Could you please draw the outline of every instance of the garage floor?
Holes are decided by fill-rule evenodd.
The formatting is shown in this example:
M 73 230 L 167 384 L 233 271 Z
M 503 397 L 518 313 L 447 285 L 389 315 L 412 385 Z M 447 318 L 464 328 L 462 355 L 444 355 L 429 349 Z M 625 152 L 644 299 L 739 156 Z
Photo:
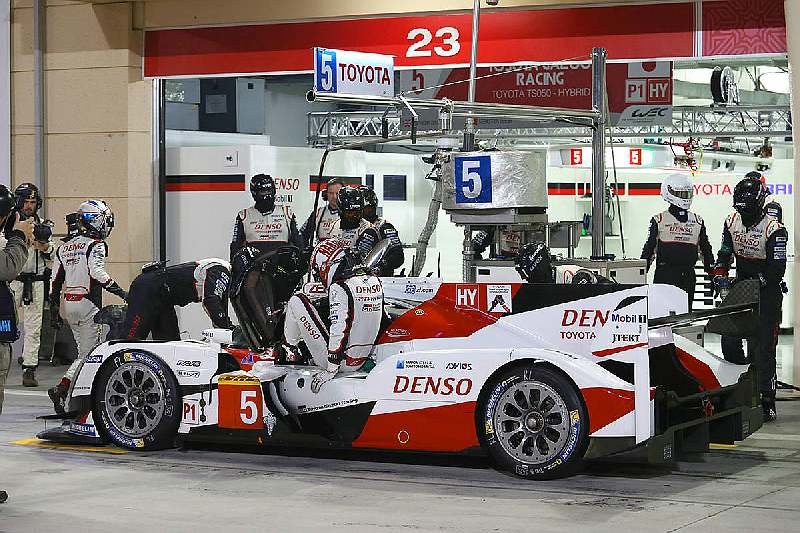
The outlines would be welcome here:
M 800 509 L 800 394 L 780 393 L 779 422 L 767 426 L 738 447 L 718 447 L 694 462 L 683 462 L 669 469 L 619 463 L 591 463 L 583 474 L 564 480 L 542 483 L 526 482 L 490 469 L 483 460 L 376 456 L 369 462 L 351 454 L 322 457 L 300 452 L 293 456 L 240 454 L 203 450 L 127 453 L 114 449 L 47 449 L 30 440 L 43 425 L 33 417 L 50 411 L 44 387 L 56 381 L 65 368 L 41 368 L 39 390 L 20 388 L 20 370 L 16 365 L 9 380 L 5 410 L 0 421 L 0 488 L 9 491 L 9 502 L 0 505 L 0 532 L 35 531 L 220 531 L 348 531 L 357 532 L 488 531 L 517 532 L 570 530 L 591 531 L 777 531 L 798 531 Z

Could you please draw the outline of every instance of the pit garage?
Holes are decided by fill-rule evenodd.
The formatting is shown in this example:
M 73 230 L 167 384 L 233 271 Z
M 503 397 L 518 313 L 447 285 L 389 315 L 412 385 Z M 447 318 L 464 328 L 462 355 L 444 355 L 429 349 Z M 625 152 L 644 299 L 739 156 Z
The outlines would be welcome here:
M 147 167 L 147 195 L 129 175 L 127 193 L 106 196 L 123 230 L 109 238 L 109 269 L 126 290 L 135 277 L 212 257 L 231 262 L 224 288 L 229 327 L 212 326 L 208 307 L 197 303 L 175 307 L 179 338 L 130 338 L 122 301 L 103 308 L 104 341 L 79 358 L 60 405 L 47 394 L 67 368 L 40 360 L 37 387 L 21 387 L 17 340 L 0 419 L 1 530 L 230 530 L 459 531 L 556 531 L 571 523 L 595 531 L 792 530 L 797 519 L 800 437 L 800 367 L 794 363 L 795 286 L 792 88 L 797 7 L 788 2 L 723 1 L 550 5 L 546 2 L 455 2 L 432 13 L 429 6 L 321 6 L 319 2 L 255 7 L 234 0 L 226 11 L 202 2 L 157 0 L 111 6 L 87 2 L 76 10 L 39 1 L 10 9 L 15 48 L 21 48 L 20 19 L 34 17 L 33 54 L 58 64 L 59 24 L 90 18 L 108 32 L 130 24 L 125 50 L 142 58 L 126 71 L 146 88 L 148 122 L 128 117 L 126 157 Z M 674 269 L 661 240 L 655 255 L 643 251 L 654 223 L 696 212 L 714 254 L 709 262 L 695 240 L 690 287 L 663 280 Z M 349 208 L 342 194 L 330 240 L 321 213 L 335 205 L 332 190 L 375 194 L 377 221 L 389 221 L 399 237 L 399 251 L 381 232 L 368 248 L 340 244 Z M 62 219 L 77 196 L 95 197 L 113 186 L 65 186 L 54 167 L 64 151 L 35 149 L 30 179 L 40 186 L 56 238 L 68 235 Z M 282 225 L 247 220 L 260 214 L 252 177 L 269 175 L 274 211 L 285 217 L 288 238 L 275 247 L 259 248 Z M 760 200 L 756 222 L 734 232 L 735 214 L 746 217 L 738 184 L 750 175 Z M 32 132 L 34 146 L 62 146 L 55 123 Z M 88 37 L 67 43 L 89 66 L 99 46 Z M 51 96 L 34 122 L 48 125 L 67 103 Z M 101 133 L 76 133 L 75 157 L 109 157 L 81 147 Z M 20 184 L 24 154 L 14 151 L 8 186 Z M 262 236 L 236 247 L 235 221 Z M 775 340 L 774 380 L 762 353 L 767 337 Z M 681 228 L 696 219 L 677 218 L 667 230 L 687 249 Z M 33 64 L 33 79 L 58 80 L 59 74 Z M 20 146 L 19 121 L 11 114 L 11 146 Z M 772 285 L 780 294 L 779 313 L 772 317 Z M 324 346 L 320 364 L 312 343 Z M 292 215 L 301 240 L 292 240 Z M 748 245 L 762 256 L 741 255 Z

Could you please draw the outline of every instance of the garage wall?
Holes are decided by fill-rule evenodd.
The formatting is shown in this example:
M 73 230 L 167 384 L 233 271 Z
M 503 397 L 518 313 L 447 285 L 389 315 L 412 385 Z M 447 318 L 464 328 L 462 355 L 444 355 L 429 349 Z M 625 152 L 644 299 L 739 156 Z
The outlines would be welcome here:
M 132 273 L 152 257 L 151 116 L 151 82 L 141 79 L 142 33 L 132 31 L 131 4 L 122 2 L 94 5 L 76 1 L 50 0 L 46 10 L 46 55 L 45 59 L 47 180 L 46 201 L 47 216 L 56 221 L 59 232 L 65 232 L 64 214 L 75 209 L 84 198 L 97 197 L 107 200 L 116 214 L 116 227 L 110 238 L 109 273 L 126 286 Z M 12 5 L 12 181 L 14 185 L 31 180 L 34 172 L 33 99 L 33 2 L 17 0 Z

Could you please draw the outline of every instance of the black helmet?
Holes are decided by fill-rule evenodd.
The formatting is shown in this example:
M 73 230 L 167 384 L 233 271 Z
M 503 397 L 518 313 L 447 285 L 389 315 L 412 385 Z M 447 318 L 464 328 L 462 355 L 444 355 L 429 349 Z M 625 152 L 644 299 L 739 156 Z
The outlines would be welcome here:
M 378 199 L 377 195 L 373 189 L 364 185 L 363 185 L 358 188 L 362 191 L 364 198 L 364 203 L 363 218 L 370 222 L 374 222 L 378 219 L 377 215 Z
M 736 185 L 733 195 L 733 207 L 742 217 L 744 224 L 751 224 L 759 220 L 763 212 L 765 201 L 768 194 L 760 179 L 753 177 L 745 177 Z
M 25 183 L 19 184 L 14 191 L 15 204 L 18 211 L 21 211 L 26 200 L 36 200 L 36 211 L 38 211 L 42 206 L 43 201 L 37 186 L 31 183 Z
M 263 213 L 271 212 L 274 209 L 276 193 L 276 188 L 273 178 L 267 174 L 255 174 L 250 181 L 250 191 L 255 203 L 256 209 Z
M 9 190 L 5 185 L 0 184 L 0 217 L 6 217 L 12 210 L 15 206 L 15 199 Z
M 610 280 L 590 270 L 582 269 L 576 272 L 573 276 L 571 283 L 576 285 L 587 284 L 611 284 Z
M 549 249 L 544 242 L 537 242 L 535 243 L 529 243 L 522 246 L 515 261 L 515 268 L 524 280 L 531 283 L 555 283 L 554 272 L 551 263 L 551 258 Z
M 338 208 L 340 215 L 342 229 L 351 229 L 356 228 L 362 218 L 365 205 L 364 196 L 360 189 L 352 186 L 345 186 L 340 189 L 337 198 Z

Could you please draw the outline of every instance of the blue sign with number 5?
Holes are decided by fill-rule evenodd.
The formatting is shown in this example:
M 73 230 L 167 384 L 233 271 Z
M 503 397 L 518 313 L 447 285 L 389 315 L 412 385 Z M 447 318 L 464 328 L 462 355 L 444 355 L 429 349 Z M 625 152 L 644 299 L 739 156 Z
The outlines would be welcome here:
M 320 92 L 337 93 L 337 77 L 336 72 L 337 64 L 336 51 L 322 48 L 315 48 L 316 55 L 315 59 L 316 61 L 315 78 L 316 91 Z
M 472 203 L 492 203 L 492 183 L 491 160 L 489 155 L 477 156 L 455 157 L 455 204 Z

